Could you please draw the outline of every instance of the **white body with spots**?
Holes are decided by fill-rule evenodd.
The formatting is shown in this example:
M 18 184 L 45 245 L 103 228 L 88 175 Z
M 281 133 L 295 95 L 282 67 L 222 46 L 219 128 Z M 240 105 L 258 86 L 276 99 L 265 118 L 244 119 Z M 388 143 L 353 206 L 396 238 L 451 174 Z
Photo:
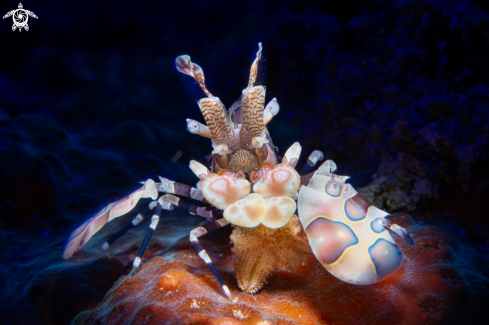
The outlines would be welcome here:
M 355 284 L 370 284 L 379 282 L 396 270 L 402 263 L 401 253 L 391 236 L 384 226 L 383 218 L 388 214 L 365 201 L 349 184 L 345 184 L 346 177 L 341 177 L 329 172 L 324 174 L 317 172 L 312 178 L 308 186 L 302 186 L 299 193 L 298 207 L 300 219 L 308 237 L 312 249 L 316 257 L 331 274 L 344 281 Z

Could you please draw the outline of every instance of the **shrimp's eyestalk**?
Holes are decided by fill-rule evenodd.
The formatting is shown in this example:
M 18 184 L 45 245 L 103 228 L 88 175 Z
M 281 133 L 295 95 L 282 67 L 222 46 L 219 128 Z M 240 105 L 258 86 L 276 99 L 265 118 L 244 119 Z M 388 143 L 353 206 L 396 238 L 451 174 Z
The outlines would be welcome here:
M 275 115 L 277 115 L 280 109 L 280 107 L 276 99 L 277 98 L 273 98 L 267 105 L 264 110 L 264 125 L 266 126 L 271 120 Z
M 191 119 L 186 119 L 187 123 L 187 128 L 189 132 L 193 134 L 197 134 L 203 137 L 210 138 L 211 138 L 209 128 L 201 123 Z

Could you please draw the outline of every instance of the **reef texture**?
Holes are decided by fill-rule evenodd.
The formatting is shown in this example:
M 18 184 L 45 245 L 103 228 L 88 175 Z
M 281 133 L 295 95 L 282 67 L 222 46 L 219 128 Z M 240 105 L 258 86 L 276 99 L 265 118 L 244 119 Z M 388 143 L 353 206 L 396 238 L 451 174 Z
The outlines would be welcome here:
M 278 264 L 267 285 L 255 296 L 239 291 L 234 275 L 234 260 L 224 237 L 214 240 L 218 245 L 210 248 L 209 253 L 232 292 L 232 301 L 226 297 L 210 270 L 191 248 L 188 243 L 162 256 L 155 257 L 145 264 L 136 275 L 121 277 L 95 309 L 80 313 L 72 323 L 76 325 L 87 324 L 321 324 L 453 324 L 477 322 L 477 315 L 488 301 L 487 294 L 488 280 L 479 272 L 475 252 L 458 237 L 435 226 L 425 226 L 415 223 L 407 214 L 397 214 L 390 217 L 402 226 L 407 227 L 416 243 L 415 248 L 404 242 L 398 242 L 404 256 L 404 261 L 401 267 L 387 279 L 374 285 L 358 286 L 342 282 L 328 273 L 311 255 L 307 255 L 307 265 L 301 265 L 291 273 Z M 206 241 L 206 246 L 211 245 L 211 241 Z

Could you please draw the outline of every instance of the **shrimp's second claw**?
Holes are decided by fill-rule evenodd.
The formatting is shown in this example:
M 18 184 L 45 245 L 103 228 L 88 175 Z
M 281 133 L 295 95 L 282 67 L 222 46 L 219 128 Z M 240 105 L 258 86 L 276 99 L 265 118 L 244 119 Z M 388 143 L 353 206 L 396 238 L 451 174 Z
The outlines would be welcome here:
M 143 186 L 136 191 L 125 197 L 115 202 L 108 205 L 95 215 L 87 220 L 74 231 L 73 231 L 68 240 L 62 255 L 64 259 L 68 259 L 73 256 L 74 252 L 82 248 L 94 234 L 98 232 L 106 223 L 120 216 L 125 214 L 133 209 L 141 198 L 149 198 L 156 199 L 158 195 L 157 187 L 159 184 L 150 179 L 143 182 Z

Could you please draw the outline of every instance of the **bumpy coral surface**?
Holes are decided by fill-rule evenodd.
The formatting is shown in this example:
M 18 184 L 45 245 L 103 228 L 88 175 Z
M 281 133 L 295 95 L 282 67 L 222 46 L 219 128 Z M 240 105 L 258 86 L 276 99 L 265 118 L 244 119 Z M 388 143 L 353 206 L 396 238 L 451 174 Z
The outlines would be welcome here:
M 416 223 L 406 214 L 390 216 L 403 227 L 407 227 L 416 243 L 415 248 L 403 242 L 398 242 L 405 258 L 402 266 L 387 279 L 374 285 L 360 286 L 345 283 L 330 275 L 311 255 L 307 255 L 307 265 L 301 265 L 293 272 L 287 271 L 282 265 L 278 264 L 267 285 L 255 296 L 239 291 L 234 275 L 234 262 L 229 245 L 229 230 L 220 240 L 206 241 L 209 253 L 232 292 L 232 300 L 228 299 L 206 265 L 187 244 L 162 256 L 155 257 L 145 264 L 136 275 L 121 278 L 94 310 L 80 313 L 72 324 L 305 324 L 442 324 L 474 321 L 484 302 L 488 281 L 482 276 L 474 265 L 472 249 L 449 233 L 435 226 L 424 226 Z M 218 247 L 209 245 L 217 243 Z

